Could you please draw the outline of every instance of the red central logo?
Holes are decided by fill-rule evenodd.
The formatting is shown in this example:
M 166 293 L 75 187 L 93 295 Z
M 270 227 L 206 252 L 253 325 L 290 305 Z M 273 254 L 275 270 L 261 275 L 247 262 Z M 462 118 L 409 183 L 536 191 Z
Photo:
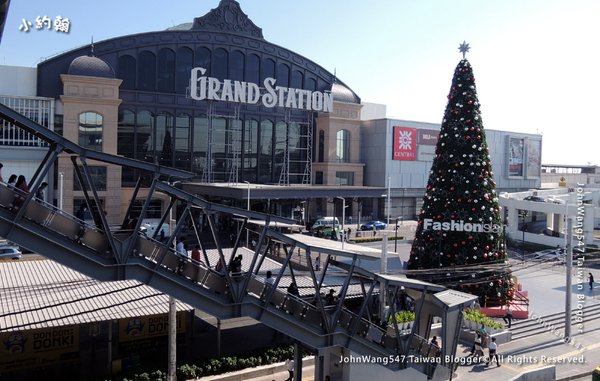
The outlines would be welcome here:
M 411 128 L 398 126 L 394 126 L 393 153 L 393 160 L 414 161 L 416 160 L 416 128 Z

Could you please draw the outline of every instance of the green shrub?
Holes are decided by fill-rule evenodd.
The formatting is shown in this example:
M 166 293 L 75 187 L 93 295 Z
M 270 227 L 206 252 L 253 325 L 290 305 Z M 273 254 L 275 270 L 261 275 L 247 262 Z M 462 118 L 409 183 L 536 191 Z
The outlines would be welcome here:
M 395 317 L 396 323 L 405 323 L 410 322 L 415 320 L 416 316 L 414 312 L 408 311 L 400 311 L 395 313 Z M 394 316 L 390 316 L 388 320 L 388 324 L 392 324 Z

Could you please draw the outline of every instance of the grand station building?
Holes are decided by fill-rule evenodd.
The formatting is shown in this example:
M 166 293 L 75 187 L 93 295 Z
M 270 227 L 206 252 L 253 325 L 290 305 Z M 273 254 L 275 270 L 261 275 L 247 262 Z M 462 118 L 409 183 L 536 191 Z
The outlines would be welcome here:
M 0 87 L 0 101 L 84 147 L 185 170 L 194 173 L 193 181 L 181 185 L 190 192 L 211 200 L 294 218 L 303 224 L 321 216 L 353 217 L 354 222 L 368 218 L 413 218 L 418 213 L 440 126 L 435 124 L 386 119 L 385 106 L 363 104 L 360 97 L 340 79 L 308 58 L 265 40 L 261 28 L 255 25 L 233 0 L 222 0 L 215 9 L 189 23 L 165 30 L 124 36 L 98 42 L 57 55 L 38 64 L 37 68 L 0 67 L 4 80 Z M 512 191 L 540 187 L 541 135 L 487 131 L 499 190 Z M 139 179 L 149 181 L 153 175 L 102 163 L 89 163 L 99 195 L 110 223 L 120 223 Z M 14 128 L 3 121 L 0 133 L 0 144 L 11 150 L 2 150 L 3 174 L 18 173 L 31 178 L 44 152 L 34 137 L 16 133 Z M 68 212 L 76 210 L 85 199 L 68 156 L 60 156 L 56 164 L 48 198 Z M 153 199 L 151 216 L 159 218 L 169 200 Z M 411 137 L 407 147 L 400 149 L 396 140 L 400 132 Z

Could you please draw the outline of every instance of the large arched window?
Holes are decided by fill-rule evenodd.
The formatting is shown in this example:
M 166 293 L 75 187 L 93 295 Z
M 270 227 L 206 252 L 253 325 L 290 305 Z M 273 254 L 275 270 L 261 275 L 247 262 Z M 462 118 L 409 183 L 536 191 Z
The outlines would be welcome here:
M 303 80 L 304 78 L 303 73 L 295 69 L 292 73 L 291 81 L 291 85 L 290 87 L 298 89 L 302 89 L 303 87 Z
M 336 135 L 336 158 L 338 162 L 349 162 L 350 160 L 349 154 L 350 148 L 350 132 L 347 130 L 339 130 Z
M 118 63 L 118 78 L 122 79 L 121 89 L 125 89 L 134 90 L 136 82 L 136 59 L 129 55 L 119 56 Z
M 98 151 L 102 151 L 103 116 L 95 112 L 90 111 L 88 112 L 79 113 L 79 145 L 86 148 Z
M 246 75 L 246 81 L 249 82 L 259 84 L 260 80 L 260 58 L 255 54 L 247 54 Z
M 189 85 L 191 70 L 193 66 L 193 54 L 192 50 L 186 47 L 181 47 L 177 50 L 176 63 L 176 87 L 175 91 L 179 94 L 185 94 L 186 90 Z
M 173 92 L 175 85 L 175 53 L 172 49 L 164 48 L 159 50 L 158 57 L 158 92 Z
M 139 54 L 139 66 L 138 87 L 140 90 L 153 91 L 155 90 L 156 78 L 156 56 L 152 52 L 148 51 L 144 51 Z
M 229 66 L 228 59 L 228 53 L 224 48 L 219 48 L 214 50 L 213 54 L 212 71 L 212 75 L 210 76 L 217 78 L 221 80 L 228 78 L 228 70 Z
M 306 81 L 306 90 L 316 91 L 316 80 L 313 78 L 307 78 Z
M 277 78 L 276 76 L 278 86 L 287 87 L 289 87 L 289 76 L 290 70 L 289 66 L 283 63 L 280 63 L 277 68 Z
M 211 51 L 208 49 L 204 47 L 200 47 L 196 49 L 195 60 L 195 66 L 203 68 L 207 70 L 207 75 L 210 75 L 211 61 Z
M 274 78 L 275 76 L 275 63 L 272 59 L 268 58 L 264 59 L 263 59 L 261 67 L 261 76 L 260 83 L 262 84 L 264 80 L 264 79 L 269 77 Z
M 237 80 L 242 81 L 244 80 L 244 67 L 245 59 L 244 54 L 240 51 L 236 50 L 230 53 L 230 71 L 229 78 L 233 80 Z

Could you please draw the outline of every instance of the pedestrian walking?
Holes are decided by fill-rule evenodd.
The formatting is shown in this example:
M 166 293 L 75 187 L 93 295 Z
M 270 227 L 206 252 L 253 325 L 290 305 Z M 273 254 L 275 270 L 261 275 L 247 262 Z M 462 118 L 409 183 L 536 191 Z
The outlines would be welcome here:
M 36 198 L 39 200 L 43 202 L 45 199 L 44 194 L 44 190 L 47 188 L 48 184 L 47 182 L 42 182 L 36 193 Z
M 286 360 L 285 364 L 289 374 L 289 377 L 285 380 L 288 381 L 293 381 L 294 373 L 294 361 L 292 357 L 291 357 Z
M 511 310 L 509 305 L 507 305 L 507 309 L 505 314 L 503 318 L 504 322 L 507 324 L 508 328 L 511 328 L 512 322 L 512 310 Z
M 593 288 L 594 278 L 591 272 L 590 272 L 588 276 L 589 282 L 589 286 L 591 291 Z
M 497 353 L 498 346 L 497 346 L 495 337 L 492 337 L 490 342 L 488 346 L 488 361 L 486 362 L 486 366 L 489 366 L 493 361 L 495 357 L 495 359 L 497 364 L 497 368 L 498 367 L 502 366 L 500 365 Z

